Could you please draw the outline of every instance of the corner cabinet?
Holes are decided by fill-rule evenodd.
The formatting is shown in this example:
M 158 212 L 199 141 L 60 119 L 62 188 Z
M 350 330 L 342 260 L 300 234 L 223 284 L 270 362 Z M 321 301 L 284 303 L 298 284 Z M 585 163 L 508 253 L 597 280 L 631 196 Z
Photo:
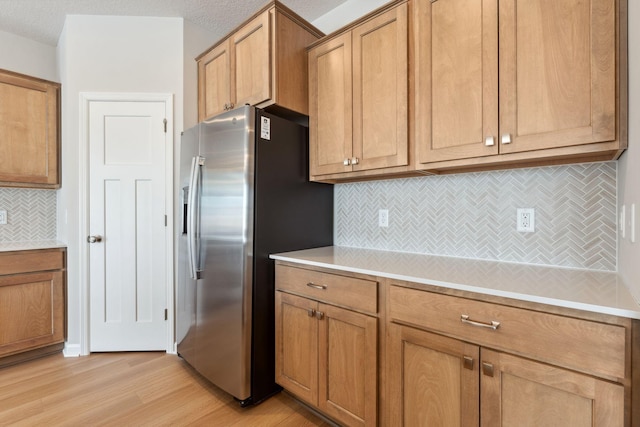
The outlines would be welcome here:
M 312 180 L 330 182 L 373 175 L 407 172 L 409 163 L 408 111 L 409 107 L 408 49 L 409 43 L 408 16 L 409 6 L 408 2 L 395 2 L 383 8 L 311 46 L 309 52 L 309 84 L 310 172 Z
M 515 166 L 616 159 L 627 146 L 626 0 L 534 0 L 518 3 L 514 0 L 471 2 L 456 0 L 416 0 L 414 13 L 415 43 L 416 130 L 417 168 L 438 172 L 508 165 Z
M 277 264 L 276 272 L 276 382 L 293 394 L 343 425 L 354 426 L 377 426 L 377 376 L 378 369 L 377 352 L 377 282 L 361 278 L 337 275 Z
M 273 1 L 259 12 L 245 24 L 197 58 L 198 66 L 198 112 L 199 122 L 229 109 L 246 104 L 255 105 L 262 108 L 274 105 L 297 113 L 308 114 L 308 79 L 305 47 L 324 35 L 278 1 Z
M 478 425 L 487 427 L 503 425 L 558 426 L 617 426 L 630 425 L 625 411 L 632 405 L 625 395 L 630 396 L 631 380 L 628 367 L 627 351 L 631 346 L 631 321 L 604 316 L 602 320 L 581 319 L 428 292 L 397 286 L 389 286 L 389 369 L 390 425 Z
M 0 186 L 54 189 L 60 187 L 60 139 L 59 135 L 60 113 L 60 85 L 55 83 L 7 71 L 0 70 L 0 154 Z
M 62 349 L 65 337 L 65 263 L 66 251 L 62 249 L 5 252 L 0 253 L 0 366 L 22 360 L 56 352 Z

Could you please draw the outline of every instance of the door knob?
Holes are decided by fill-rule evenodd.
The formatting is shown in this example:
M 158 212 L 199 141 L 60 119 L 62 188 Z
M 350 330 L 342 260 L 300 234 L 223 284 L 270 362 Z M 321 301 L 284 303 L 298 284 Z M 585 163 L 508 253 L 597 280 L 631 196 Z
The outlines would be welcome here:
M 88 242 L 91 243 L 101 242 L 102 240 L 102 236 L 98 235 L 94 235 L 96 236 L 88 236 L 87 239 Z

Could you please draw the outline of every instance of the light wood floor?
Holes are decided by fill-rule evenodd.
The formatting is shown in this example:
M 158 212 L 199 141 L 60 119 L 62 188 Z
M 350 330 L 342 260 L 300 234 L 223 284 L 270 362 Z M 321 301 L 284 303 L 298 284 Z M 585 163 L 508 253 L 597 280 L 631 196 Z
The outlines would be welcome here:
M 90 356 L 75 358 L 65 358 L 60 354 L 0 369 L 0 426 L 234 426 L 276 426 L 295 427 L 330 426 L 285 393 L 281 393 L 254 407 L 242 408 L 230 396 L 206 381 L 177 356 L 163 353 L 97 353 Z

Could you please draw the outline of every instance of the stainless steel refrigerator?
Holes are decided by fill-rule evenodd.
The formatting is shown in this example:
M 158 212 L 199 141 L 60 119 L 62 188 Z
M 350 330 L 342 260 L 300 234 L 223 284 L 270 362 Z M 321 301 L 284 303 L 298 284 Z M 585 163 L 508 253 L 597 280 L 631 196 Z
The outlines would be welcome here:
M 180 183 L 177 201 L 182 211 L 177 226 L 178 232 L 176 320 L 177 349 L 180 356 L 211 382 L 235 397 L 242 406 L 258 402 L 279 390 L 274 378 L 275 356 L 274 317 L 274 263 L 268 257 L 270 253 L 331 245 L 333 241 L 333 186 L 308 181 L 308 128 L 246 105 L 199 124 L 183 133 L 180 154 Z

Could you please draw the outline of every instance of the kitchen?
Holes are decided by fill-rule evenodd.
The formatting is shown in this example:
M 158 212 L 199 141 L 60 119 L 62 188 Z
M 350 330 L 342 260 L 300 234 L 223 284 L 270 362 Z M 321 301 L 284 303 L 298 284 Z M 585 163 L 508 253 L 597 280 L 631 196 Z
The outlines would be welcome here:
M 629 43 L 629 148 L 618 162 L 583 166 L 482 173 L 478 175 L 457 175 L 336 185 L 335 245 L 480 258 L 557 265 L 613 271 L 617 270 L 637 300 L 640 293 L 637 244 L 617 236 L 615 225 L 621 205 L 637 204 L 639 199 L 638 171 L 628 164 L 639 156 L 635 148 L 637 115 L 635 107 L 640 95 L 634 78 L 638 55 L 636 44 Z M 172 18 L 96 17 L 68 16 L 63 34 L 56 48 L 6 33 L 1 34 L 3 38 L 0 67 L 61 82 L 63 90 L 63 127 L 62 165 L 79 165 L 79 93 L 83 91 L 126 92 L 169 92 L 175 94 L 174 140 L 178 142 L 180 130 L 190 127 L 196 120 L 195 65 L 190 61 L 211 45 L 212 40 L 197 27 L 187 22 Z M 533 188 L 555 188 L 545 200 L 522 200 L 536 205 L 538 231 L 530 241 L 532 252 L 517 253 L 517 241 L 507 239 L 496 242 L 488 230 L 492 223 L 504 223 L 504 219 L 492 217 L 477 219 L 486 227 L 466 228 L 450 218 L 450 212 L 466 208 L 450 195 L 470 186 L 473 179 L 474 192 L 481 201 L 494 188 L 504 188 L 510 199 L 532 190 L 516 183 L 542 180 L 544 184 Z M 65 354 L 80 354 L 82 337 L 81 291 L 82 263 L 79 244 L 83 237 L 75 225 L 81 222 L 78 195 L 82 180 L 76 167 L 63 167 L 61 188 L 53 198 L 47 193 L 45 202 L 56 206 L 56 220 L 42 225 L 48 238 L 56 238 L 65 242 L 68 249 L 68 327 Z M 589 227 L 584 211 L 564 211 L 567 205 L 554 203 L 558 196 L 570 196 L 569 205 L 584 205 L 584 200 L 602 196 L 614 213 L 604 213 L 603 222 L 607 223 L 596 265 L 583 263 L 588 258 L 579 252 L 592 241 L 577 239 L 577 250 L 569 244 L 553 255 L 554 248 L 574 238 L 555 240 L 543 234 L 545 217 L 554 225 L 561 219 L 581 224 L 578 228 Z M 414 195 L 435 193 L 449 201 L 446 207 L 411 206 L 418 216 L 427 215 L 429 224 L 449 220 L 440 228 L 425 229 L 406 214 L 400 209 L 418 198 Z M 507 221 L 515 216 L 515 207 L 530 207 L 513 204 L 501 205 L 502 198 L 496 196 L 483 213 L 504 209 Z M 16 210 L 9 203 L 27 190 L 1 189 L 0 198 L 10 217 Z M 389 228 L 378 228 L 378 209 L 389 210 Z M 345 19 L 339 26 L 365 13 L 363 9 L 350 18 L 342 11 L 336 11 L 333 20 Z M 639 16 L 636 4 L 629 2 L 629 22 Z M 630 27 L 628 40 L 637 40 L 636 28 Z M 586 196 L 577 196 L 578 191 L 593 190 L 594 186 L 599 190 Z M 128 63 L 126 75 L 116 64 Z M 494 246 L 500 243 L 506 246 L 496 252 Z M 51 222 L 55 223 L 55 232 L 50 231 Z M 615 182 L 614 190 L 610 190 L 610 181 Z M 316 26 L 330 32 L 318 22 Z

